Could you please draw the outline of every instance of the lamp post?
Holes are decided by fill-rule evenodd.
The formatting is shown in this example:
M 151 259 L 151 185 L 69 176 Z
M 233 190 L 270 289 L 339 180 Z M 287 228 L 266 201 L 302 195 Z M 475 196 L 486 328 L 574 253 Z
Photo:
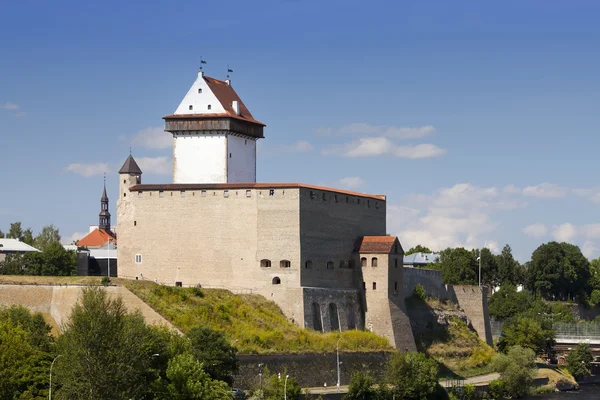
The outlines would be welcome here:
M 259 375 L 260 389 L 262 393 L 262 383 L 263 369 L 262 369 L 264 364 L 263 363 L 259 363 L 258 366 L 260 370 Z
M 110 279 L 110 236 L 108 237 L 107 248 L 107 265 L 108 279 Z
M 287 381 L 289 377 L 289 375 L 286 375 L 284 385 L 284 400 L 287 400 Z
M 336 345 L 336 355 L 337 377 L 337 387 L 338 393 L 340 390 L 340 369 L 339 350 L 339 341 L 341 340 L 341 336 L 340 338 L 338 338 Z
M 484 242 L 484 246 L 481 250 L 480 248 L 480 254 L 478 258 L 479 264 L 479 274 L 478 272 L 479 277 L 478 282 L 479 280 L 479 287 L 481 287 L 481 266 L 482 268 L 481 260 L 482 250 L 483 248 L 487 248 L 487 241 Z
M 49 395 L 49 400 L 51 400 L 52 392 L 52 372 L 53 366 L 57 359 L 63 355 L 57 355 L 51 364 L 50 372 L 50 376 Z

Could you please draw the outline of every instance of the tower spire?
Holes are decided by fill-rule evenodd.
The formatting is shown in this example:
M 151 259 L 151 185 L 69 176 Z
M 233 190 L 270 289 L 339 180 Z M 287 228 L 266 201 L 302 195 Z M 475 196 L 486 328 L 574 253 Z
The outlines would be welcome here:
M 101 210 L 99 214 L 99 229 L 103 230 L 106 232 L 110 232 L 111 226 L 111 216 L 109 210 L 109 200 L 107 195 L 106 186 L 106 172 L 104 175 L 104 184 L 103 193 L 101 199 Z

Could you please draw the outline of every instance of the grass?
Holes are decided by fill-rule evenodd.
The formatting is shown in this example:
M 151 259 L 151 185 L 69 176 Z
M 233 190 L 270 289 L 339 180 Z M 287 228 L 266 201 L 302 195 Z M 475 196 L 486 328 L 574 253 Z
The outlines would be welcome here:
M 82 276 L 37 276 L 15 275 L 0 275 L 0 284 L 38 285 L 100 285 L 102 277 Z
M 340 333 L 322 333 L 300 328 L 288 320 L 276 304 L 259 295 L 234 295 L 230 291 L 214 289 L 183 288 L 158 285 L 153 282 L 117 280 L 150 306 L 184 333 L 199 325 L 203 325 L 222 332 L 239 350 L 241 354 L 282 354 L 305 353 L 327 353 L 335 351 L 337 339 L 341 337 L 339 349 L 346 352 L 377 351 L 393 351 L 386 339 L 370 332 L 354 330 Z
M 551 367 L 544 364 L 537 364 L 537 373 L 536 378 L 548 378 L 549 380 L 548 384 L 540 387 L 540 390 L 550 390 L 554 391 L 556 384 L 559 380 L 565 380 L 571 382 L 575 384 L 576 382 L 572 375 L 565 368 L 561 368 Z

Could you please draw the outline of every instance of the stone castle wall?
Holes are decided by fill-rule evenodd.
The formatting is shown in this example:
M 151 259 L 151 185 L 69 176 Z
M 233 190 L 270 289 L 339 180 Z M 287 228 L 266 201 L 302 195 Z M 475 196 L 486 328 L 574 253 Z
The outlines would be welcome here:
M 430 269 L 408 267 L 404 267 L 404 292 L 407 297 L 412 295 L 415 289 L 418 284 L 422 285 L 427 295 L 443 300 L 448 300 L 456 302 L 456 299 L 452 297 L 452 292 L 443 282 L 441 271 Z

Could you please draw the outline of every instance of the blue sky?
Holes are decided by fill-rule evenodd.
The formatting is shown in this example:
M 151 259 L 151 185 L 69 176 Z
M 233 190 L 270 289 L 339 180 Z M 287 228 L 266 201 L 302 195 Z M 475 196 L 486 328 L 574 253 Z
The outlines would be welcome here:
M 526 261 L 539 244 L 556 239 L 576 243 L 589 258 L 600 256 L 600 184 L 595 168 L 600 139 L 597 133 L 600 92 L 600 24 L 600 3 L 593 1 L 334 1 L 112 1 L 105 2 L 6 0 L 0 2 L 0 150 L 4 177 L 0 194 L 0 229 L 7 231 L 10 222 L 19 220 L 36 231 L 53 222 L 67 241 L 97 222 L 104 170 L 107 174 L 112 216 L 116 214 L 117 171 L 132 147 L 135 158 L 142 161 L 145 183 L 170 182 L 170 147 L 161 130 L 163 116 L 173 112 L 196 77 L 200 55 L 207 61 L 206 74 L 224 80 L 227 63 L 234 69 L 233 85 L 255 117 L 268 125 L 259 152 L 258 181 L 298 181 L 388 195 L 388 232 L 399 235 L 405 249 L 419 243 L 438 249 L 453 246 L 501 248 L 507 242 L 521 261 Z

